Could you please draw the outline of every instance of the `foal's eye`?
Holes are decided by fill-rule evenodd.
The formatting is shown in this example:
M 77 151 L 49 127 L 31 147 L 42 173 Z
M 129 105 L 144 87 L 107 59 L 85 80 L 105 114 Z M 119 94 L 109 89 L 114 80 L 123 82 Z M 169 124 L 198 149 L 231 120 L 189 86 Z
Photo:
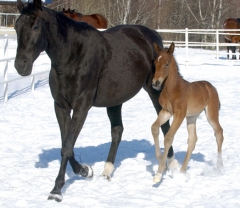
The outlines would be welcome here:
M 167 62 L 166 67 L 169 67 L 169 64 Z

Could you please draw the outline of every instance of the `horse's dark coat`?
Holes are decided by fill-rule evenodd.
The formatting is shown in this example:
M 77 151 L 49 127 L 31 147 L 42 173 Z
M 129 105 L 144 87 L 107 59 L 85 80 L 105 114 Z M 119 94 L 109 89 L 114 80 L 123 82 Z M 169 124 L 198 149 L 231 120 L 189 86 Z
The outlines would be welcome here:
M 18 0 L 18 8 L 21 13 L 21 15 L 17 21 L 15 27 L 17 34 L 18 45 L 15 66 L 19 74 L 23 76 L 29 75 L 32 70 L 32 64 L 42 51 L 46 51 L 51 60 L 51 69 L 49 77 L 49 83 L 54 102 L 55 110 L 61 133 L 62 143 L 62 149 L 61 153 L 62 159 L 58 176 L 57 176 L 54 187 L 50 194 L 49 199 L 54 199 L 61 202 L 61 189 L 65 182 L 65 175 L 67 163 L 69 161 L 75 174 L 79 174 L 83 176 L 87 176 L 89 172 L 89 168 L 78 163 L 75 159 L 73 151 L 74 145 L 86 118 L 88 111 L 92 106 L 107 107 L 107 113 L 111 123 L 111 128 L 112 142 L 107 160 L 108 163 L 113 164 L 115 159 L 119 143 L 120 143 L 123 130 L 121 111 L 122 104 L 137 94 L 142 87 L 147 91 L 157 112 L 161 111 L 161 107 L 158 102 L 159 92 L 152 89 L 151 85 L 151 81 L 154 74 L 154 66 L 153 61 L 157 55 L 153 46 L 154 41 L 162 47 L 162 41 L 160 36 L 154 31 L 142 26 L 119 26 L 100 32 L 94 28 L 85 23 L 78 23 L 66 17 L 61 13 L 40 6 L 38 1 L 23 8 Z M 111 171 L 106 166 L 103 174 L 110 178 Z M 169 122 L 161 128 L 165 135 L 169 128 Z M 173 150 L 171 147 L 168 156 L 173 157 Z
M 223 26 L 224 29 L 240 29 L 240 18 L 229 18 L 225 20 Z M 225 35 L 224 37 L 225 43 L 235 43 L 239 42 L 239 36 L 235 35 Z M 227 46 L 227 53 L 228 51 L 227 57 L 229 60 L 229 51 L 231 50 L 234 54 L 232 55 L 232 59 L 236 59 L 236 54 L 235 56 L 236 50 L 236 46 Z M 239 31 L 227 31 L 227 33 L 239 33 Z

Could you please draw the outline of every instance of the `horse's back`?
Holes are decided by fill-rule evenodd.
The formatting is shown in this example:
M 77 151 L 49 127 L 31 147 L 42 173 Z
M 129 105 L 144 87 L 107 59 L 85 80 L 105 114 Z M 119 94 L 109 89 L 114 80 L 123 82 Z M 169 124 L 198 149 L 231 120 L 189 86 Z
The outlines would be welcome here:
M 96 97 L 94 104 L 96 106 L 112 106 L 120 104 L 130 99 L 141 89 L 150 73 L 152 73 L 152 64 L 156 54 L 153 46 L 153 42 L 156 42 L 162 45 L 161 37 L 155 32 L 150 29 L 143 26 L 118 26 L 102 32 L 102 34 L 106 41 L 106 44 L 108 48 L 109 56 L 104 67 L 101 72 Z

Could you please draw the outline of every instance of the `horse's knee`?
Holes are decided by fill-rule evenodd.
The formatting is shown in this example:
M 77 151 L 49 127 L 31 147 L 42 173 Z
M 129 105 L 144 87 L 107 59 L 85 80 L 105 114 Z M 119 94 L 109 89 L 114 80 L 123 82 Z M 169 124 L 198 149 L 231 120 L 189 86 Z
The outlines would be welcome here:
M 112 141 L 119 143 L 120 143 L 122 136 L 123 130 L 124 130 L 123 126 L 118 126 L 114 127 L 111 129 Z
M 66 147 L 62 147 L 61 152 L 61 157 L 64 158 L 68 158 L 69 159 L 74 156 L 73 149 L 70 149 Z
M 161 128 L 162 131 L 165 136 L 169 130 L 170 126 L 169 121 L 168 121 L 162 125 Z

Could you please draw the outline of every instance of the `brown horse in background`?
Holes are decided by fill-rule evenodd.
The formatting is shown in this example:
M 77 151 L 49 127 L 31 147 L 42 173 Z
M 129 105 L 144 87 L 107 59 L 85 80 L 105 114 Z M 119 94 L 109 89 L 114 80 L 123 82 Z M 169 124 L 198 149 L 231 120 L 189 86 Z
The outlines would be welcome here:
M 229 18 L 225 20 L 223 26 L 224 29 L 240 29 L 240 18 Z M 240 41 L 240 36 L 236 35 L 227 35 L 223 38 L 225 39 L 225 43 L 239 43 Z M 232 59 L 236 59 L 236 54 L 235 56 L 236 50 L 236 46 L 227 46 L 227 53 L 228 51 L 227 57 L 229 60 L 229 50 L 231 50 L 234 54 L 232 55 Z M 240 33 L 240 31 L 226 31 L 226 33 Z M 239 58 L 240 60 L 240 55 Z
M 63 14 L 68 17 L 78 22 L 85 22 L 94 27 L 100 29 L 106 29 L 108 26 L 108 21 L 104 16 L 100 14 L 96 14 L 84 15 L 80 13 L 75 12 L 75 10 L 70 10 L 68 7 L 68 10 L 65 10 L 63 7 Z
M 218 168 L 222 168 L 222 156 L 223 130 L 219 123 L 219 111 L 220 103 L 217 91 L 213 85 L 206 81 L 197 81 L 191 83 L 183 79 L 179 72 L 178 67 L 173 55 L 174 49 L 174 43 L 172 43 L 169 49 L 163 49 L 154 42 L 155 49 L 158 55 L 154 62 L 156 68 L 152 83 L 153 88 L 157 90 L 162 90 L 159 98 L 159 102 L 162 107 L 157 119 L 152 126 L 152 134 L 154 139 L 156 155 L 159 162 L 158 170 L 154 178 L 154 182 L 160 182 L 163 172 L 166 168 L 167 153 L 172 144 L 175 134 L 185 118 L 187 122 L 188 138 L 188 149 L 182 166 L 180 172 L 186 173 L 189 160 L 197 142 L 196 125 L 196 121 L 201 112 L 204 110 L 208 121 L 214 130 L 218 148 L 218 159 L 217 164 Z M 162 155 L 159 146 L 159 127 L 169 120 L 173 115 L 173 120 L 169 130 L 164 139 L 164 154 Z

